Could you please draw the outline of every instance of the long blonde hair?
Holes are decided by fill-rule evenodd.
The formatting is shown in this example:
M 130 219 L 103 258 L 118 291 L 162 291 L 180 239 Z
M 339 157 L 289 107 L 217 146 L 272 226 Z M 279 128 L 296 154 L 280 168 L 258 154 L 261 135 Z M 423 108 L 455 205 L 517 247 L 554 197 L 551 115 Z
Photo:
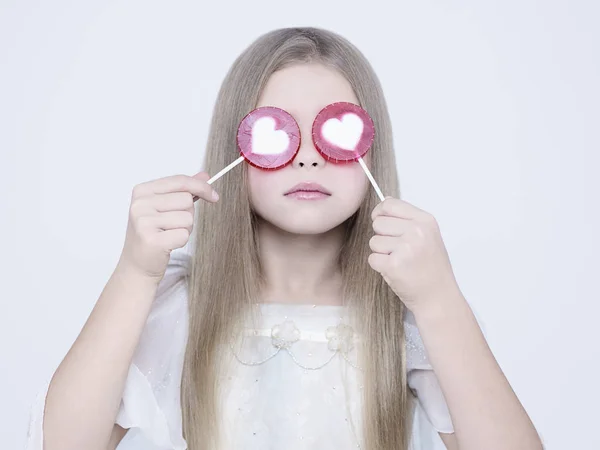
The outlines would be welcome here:
M 228 174 L 230 181 L 219 185 L 221 201 L 215 205 L 199 204 L 195 230 L 196 247 L 189 283 L 189 332 L 182 378 L 181 400 L 184 435 L 190 450 L 213 449 L 218 445 L 219 406 L 218 385 L 222 346 L 229 341 L 234 329 L 242 322 L 258 299 L 261 275 L 255 217 L 251 209 L 246 187 L 246 164 L 240 164 Z M 321 63 L 340 72 L 350 83 L 361 106 L 369 112 L 376 126 L 376 135 L 370 153 L 372 172 L 385 194 L 400 197 L 390 119 L 380 83 L 368 61 L 356 47 L 344 38 L 330 31 L 311 27 L 278 29 L 260 36 L 234 62 L 223 82 L 216 101 L 203 166 L 206 171 L 213 174 L 237 158 L 236 133 L 240 120 L 256 106 L 263 88 L 273 73 L 287 66 L 305 63 Z M 368 242 L 372 232 L 370 213 L 379 200 L 371 188 L 359 209 L 346 223 L 346 238 L 340 254 L 340 266 L 344 281 L 344 303 L 364 339 L 359 359 L 363 368 L 363 448 L 370 450 L 406 450 L 410 438 L 412 403 L 407 385 L 403 319 L 404 306 L 378 273 L 372 270 L 367 262 L 370 251 Z

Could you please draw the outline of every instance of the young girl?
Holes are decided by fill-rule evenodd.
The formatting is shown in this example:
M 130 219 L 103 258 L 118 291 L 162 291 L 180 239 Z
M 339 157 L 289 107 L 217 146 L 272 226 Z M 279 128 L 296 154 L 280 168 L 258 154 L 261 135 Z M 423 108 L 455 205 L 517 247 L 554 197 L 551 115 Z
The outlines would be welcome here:
M 218 94 L 202 174 L 172 176 L 138 185 L 133 190 L 127 234 L 121 258 L 82 331 L 33 409 L 28 448 L 32 450 L 118 450 L 281 449 L 486 449 L 541 449 L 540 439 L 489 350 L 474 317 L 457 284 L 434 217 L 399 198 L 390 120 L 379 82 L 366 58 L 346 39 L 317 28 L 290 28 L 273 31 L 259 38 L 235 61 Z M 298 153 L 288 166 L 268 171 L 243 163 L 215 183 L 216 194 L 207 179 L 239 156 L 236 146 L 237 126 L 247 113 L 260 106 L 275 106 L 290 113 L 298 123 L 302 139 Z M 310 129 L 319 110 L 334 102 L 349 102 L 363 107 L 375 121 L 375 139 L 364 160 L 387 198 L 380 203 L 358 163 L 330 163 L 315 149 Z M 195 218 L 193 196 L 201 198 Z

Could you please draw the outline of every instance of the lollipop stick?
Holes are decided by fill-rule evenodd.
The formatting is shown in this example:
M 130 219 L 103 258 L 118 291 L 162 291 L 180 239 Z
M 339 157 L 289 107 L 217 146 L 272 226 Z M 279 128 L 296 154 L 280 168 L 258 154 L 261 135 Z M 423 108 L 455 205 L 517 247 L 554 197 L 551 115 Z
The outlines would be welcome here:
M 215 181 L 221 177 L 244 160 L 244 156 L 240 156 L 240 157 L 220 171 L 208 180 L 207 183 L 210 185 Z M 199 198 L 198 196 L 194 196 L 193 199 L 194 202 L 198 200 Z
M 240 157 L 220 171 L 208 180 L 207 182 L 209 185 L 211 184 L 225 174 L 244 160 L 244 156 L 240 156 Z
M 380 200 L 380 201 L 384 201 L 385 199 L 378 185 L 374 179 L 372 175 L 362 158 L 363 157 L 358 157 L 358 161 L 363 169 L 368 178 L 375 190 Z

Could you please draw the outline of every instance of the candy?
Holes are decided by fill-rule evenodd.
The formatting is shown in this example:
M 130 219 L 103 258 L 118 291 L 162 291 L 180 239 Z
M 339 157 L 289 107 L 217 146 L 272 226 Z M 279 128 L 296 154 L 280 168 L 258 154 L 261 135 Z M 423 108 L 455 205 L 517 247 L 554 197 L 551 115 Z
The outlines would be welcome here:
M 318 151 L 327 159 L 334 162 L 344 162 L 355 161 L 364 156 L 372 145 L 374 138 L 375 129 L 373 121 L 366 111 L 357 105 L 346 102 L 338 102 L 329 105 L 320 111 L 314 121 L 312 131 L 313 142 Z
M 282 109 L 270 106 L 264 106 L 256 109 L 246 115 L 239 125 L 237 137 L 237 144 L 240 152 L 249 163 L 256 167 L 268 170 L 278 169 L 290 163 L 298 152 L 300 144 L 300 131 L 297 123 L 291 115 Z
M 211 184 L 245 159 L 252 166 L 266 170 L 275 170 L 283 167 L 292 162 L 299 150 L 301 141 L 300 131 L 297 123 L 291 115 L 280 107 L 264 106 L 255 109 L 246 115 L 239 124 L 237 135 L 237 145 L 241 156 L 207 181 Z M 367 112 L 359 106 L 348 102 L 335 102 L 323 108 L 315 118 L 312 128 L 312 136 L 315 147 L 329 162 L 359 162 L 381 201 L 385 200 L 382 193 L 362 158 L 370 148 L 374 139 L 375 129 L 373 121 Z

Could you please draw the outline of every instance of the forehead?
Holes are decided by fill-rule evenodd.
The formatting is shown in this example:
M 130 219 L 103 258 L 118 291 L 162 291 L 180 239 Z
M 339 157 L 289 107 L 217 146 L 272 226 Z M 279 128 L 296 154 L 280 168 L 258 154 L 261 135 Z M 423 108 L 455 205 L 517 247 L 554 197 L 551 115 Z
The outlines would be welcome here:
M 283 109 L 299 120 L 313 120 L 320 110 L 331 103 L 340 102 L 350 102 L 358 105 L 358 101 L 349 82 L 337 71 L 320 64 L 300 64 L 285 68 L 276 72 L 270 77 L 256 107 L 265 106 L 275 106 Z

